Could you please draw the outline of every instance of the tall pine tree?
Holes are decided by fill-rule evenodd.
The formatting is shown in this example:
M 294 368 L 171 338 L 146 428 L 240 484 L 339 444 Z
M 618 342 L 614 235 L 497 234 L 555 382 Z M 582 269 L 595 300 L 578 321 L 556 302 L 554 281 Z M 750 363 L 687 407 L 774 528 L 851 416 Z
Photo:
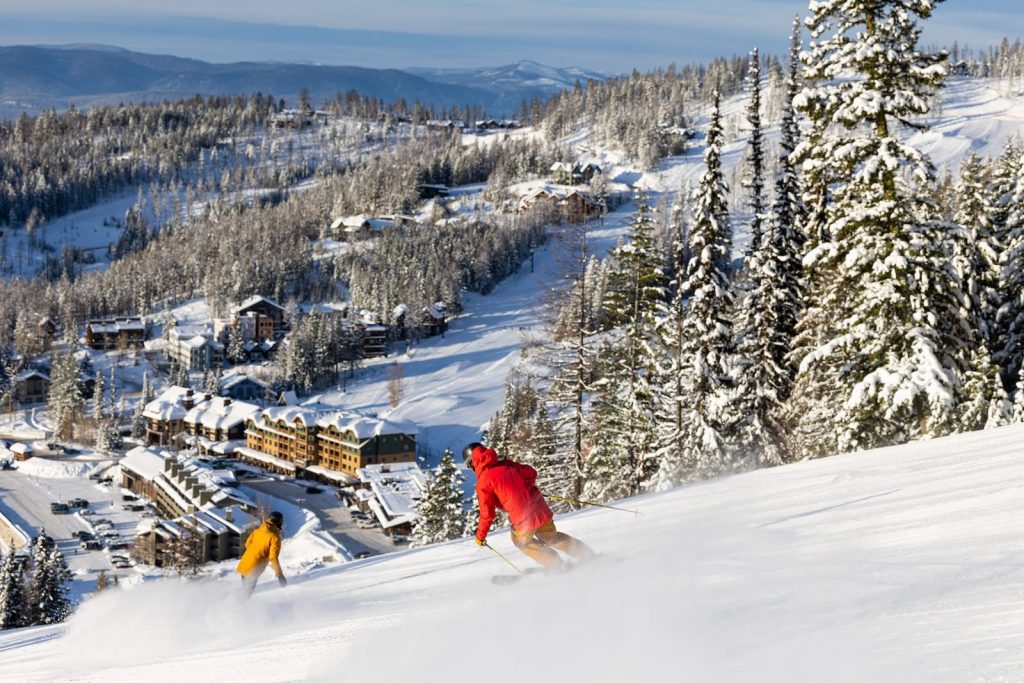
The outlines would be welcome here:
M 602 442 L 601 449 L 608 452 L 607 466 L 617 466 L 622 470 L 617 479 L 625 483 L 625 494 L 636 494 L 649 485 L 657 467 L 652 446 L 653 436 L 654 391 L 651 384 L 657 360 L 652 344 L 659 307 L 663 306 L 666 293 L 663 260 L 654 240 L 654 227 L 647 195 L 641 192 L 636 198 L 637 214 L 630 228 L 629 241 L 617 247 L 611 255 L 604 309 L 608 322 L 618 328 L 612 334 L 617 338 L 615 343 L 606 345 L 602 360 L 600 387 L 604 410 L 596 411 L 596 439 Z M 609 481 L 607 475 L 588 477 L 591 489 L 602 486 Z M 594 495 L 603 498 L 608 494 L 595 491 Z
M 775 202 L 767 219 L 760 243 L 744 262 L 746 287 L 740 311 L 737 369 L 738 400 L 743 420 L 737 434 L 738 447 L 753 465 L 776 465 L 784 461 L 788 453 L 787 427 L 785 423 L 784 406 L 792 387 L 793 372 L 787 358 L 795 333 L 796 321 L 802 306 L 802 273 L 801 258 L 804 241 L 799 222 L 803 214 L 798 178 L 790 157 L 797 144 L 799 134 L 792 102 L 798 88 L 799 40 L 799 22 L 795 22 L 791 37 L 790 66 L 786 86 L 787 95 L 782 112 L 780 150 Z
M 748 200 L 751 213 L 750 232 L 750 242 L 746 251 L 747 257 L 761 248 L 762 235 L 766 209 L 764 182 L 765 162 L 764 137 L 761 120 L 761 64 L 758 51 L 756 47 L 750 54 L 748 77 L 749 98 L 746 113 L 746 120 L 749 131 L 748 152 L 746 174 L 743 184 L 748 193 Z
M 24 569 L 22 561 L 16 556 L 12 548 L 8 553 L 0 556 L 0 630 L 20 627 L 28 624 L 28 608 L 24 582 Z
M 682 286 L 682 295 L 688 302 L 682 325 L 686 333 L 682 349 L 683 394 L 686 400 L 681 460 L 692 464 L 693 472 L 667 473 L 672 480 L 679 481 L 692 476 L 704 477 L 713 476 L 732 467 L 732 459 L 728 439 L 737 419 L 730 377 L 732 371 L 733 330 L 732 317 L 734 301 L 729 268 L 732 245 L 732 234 L 727 205 L 727 190 L 721 167 L 723 139 L 720 115 L 720 97 L 716 91 L 704 158 L 706 169 L 695 192 L 693 221 L 690 233 L 690 260 Z
M 34 540 L 32 546 L 32 563 L 31 584 L 29 592 L 29 618 L 33 624 L 44 625 L 59 623 L 65 620 L 71 611 L 68 583 L 71 575 L 63 555 L 54 542 L 43 530 Z
M 929 18 L 935 3 L 930 0 L 827 0 L 813 3 L 807 23 L 813 39 L 802 57 L 809 86 L 798 95 L 795 105 L 809 117 L 812 128 L 796 152 L 813 187 L 828 193 L 819 205 L 820 235 L 804 262 L 813 272 L 800 331 L 805 346 L 794 396 L 798 435 L 805 453 L 827 453 L 899 443 L 915 437 L 944 434 L 952 429 L 961 376 L 968 365 L 969 326 L 959 317 L 959 288 L 944 245 L 947 227 L 936 224 L 934 210 L 923 197 L 933 175 L 930 163 L 919 151 L 901 141 L 895 126 L 908 125 L 928 111 L 928 101 L 945 76 L 944 54 L 924 54 L 917 49 L 920 30 L 915 20 Z

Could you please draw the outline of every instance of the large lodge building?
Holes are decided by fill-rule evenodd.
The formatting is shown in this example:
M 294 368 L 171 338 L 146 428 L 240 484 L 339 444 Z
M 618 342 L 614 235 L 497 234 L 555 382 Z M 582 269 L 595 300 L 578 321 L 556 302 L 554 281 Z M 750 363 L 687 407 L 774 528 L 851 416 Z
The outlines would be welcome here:
M 241 459 L 284 474 L 298 474 L 300 470 L 327 480 L 342 482 L 354 482 L 359 469 L 369 465 L 414 462 L 416 457 L 415 428 L 408 424 L 369 418 L 345 412 L 319 412 L 300 407 L 286 406 L 267 409 L 247 421 L 246 447 L 238 449 L 235 454 Z
M 318 411 L 298 406 L 278 406 L 261 410 L 254 404 L 203 394 L 184 387 L 171 387 L 145 406 L 147 445 L 178 447 L 190 445 L 204 452 L 231 454 L 244 461 L 282 474 L 311 476 L 330 482 L 347 484 L 356 482 L 357 470 L 367 466 L 416 462 L 416 431 L 413 425 L 338 411 Z

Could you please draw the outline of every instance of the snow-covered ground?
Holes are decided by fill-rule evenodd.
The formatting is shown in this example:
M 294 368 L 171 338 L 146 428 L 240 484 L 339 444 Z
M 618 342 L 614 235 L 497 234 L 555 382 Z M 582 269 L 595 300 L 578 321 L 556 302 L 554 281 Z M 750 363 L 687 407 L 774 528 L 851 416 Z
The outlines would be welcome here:
M 283 561 L 293 583 L 282 592 L 267 578 L 253 602 L 238 602 L 229 565 L 212 572 L 221 578 L 186 585 L 167 579 L 89 600 L 66 627 L 29 629 L 0 635 L 4 677 L 14 680 L 224 678 L 246 670 L 256 681 L 371 676 L 381 680 L 450 678 L 453 657 L 462 671 L 481 671 L 492 680 L 631 680 L 651 678 L 710 680 L 1023 680 L 1019 562 L 1019 491 L 1015 448 L 1024 431 L 1016 427 L 752 473 L 629 502 L 643 517 L 604 510 L 567 517 L 561 522 L 610 558 L 565 576 L 538 579 L 498 590 L 487 579 L 507 568 L 488 551 L 459 542 L 347 563 L 302 510 L 292 509 Z M 308 404 L 370 411 L 419 424 L 419 445 L 433 457 L 475 438 L 501 404 L 506 376 L 524 357 L 524 343 L 540 329 L 540 301 L 560 281 L 558 241 L 549 244 L 489 296 L 469 295 L 448 333 L 368 363 L 344 389 L 310 397 Z M 994 84 L 951 79 L 933 131 L 914 138 L 940 165 L 959 161 L 970 149 L 992 156 L 1023 127 L 1024 98 L 1002 97 Z M 659 193 L 675 191 L 704 172 L 699 147 L 644 174 L 632 169 L 615 152 L 597 151 L 614 180 Z M 627 229 L 633 207 L 627 204 L 588 230 L 591 252 L 604 254 Z M 402 364 L 404 399 L 396 409 L 389 407 L 388 365 Z M 739 136 L 725 149 L 725 168 L 737 168 L 746 142 Z M 184 320 L 209 318 L 204 302 L 181 309 Z M 12 430 L 38 426 L 27 413 L 11 421 Z M 525 565 L 504 536 L 496 546 Z M 742 101 L 726 103 L 726 117 L 740 115 Z
M 478 674 L 498 683 L 528 679 L 602 682 L 631 680 L 770 681 L 1011 681 L 1024 679 L 1024 563 L 1020 559 L 1024 520 L 1020 513 L 1024 464 L 1019 455 L 1024 425 L 748 473 L 623 502 L 641 516 L 603 509 L 558 518 L 559 527 L 589 542 L 603 558 L 563 575 L 535 576 L 505 587 L 491 585 L 490 576 L 513 571 L 491 552 L 464 540 L 308 572 L 281 589 L 267 579 L 250 602 L 239 601 L 233 577 L 185 584 L 168 579 L 89 599 L 67 625 L 0 633 L 5 680 L 224 680 L 241 676 L 250 681 L 325 680 L 438 681 Z M 503 532 L 492 537 L 495 547 L 521 566 L 528 565 Z

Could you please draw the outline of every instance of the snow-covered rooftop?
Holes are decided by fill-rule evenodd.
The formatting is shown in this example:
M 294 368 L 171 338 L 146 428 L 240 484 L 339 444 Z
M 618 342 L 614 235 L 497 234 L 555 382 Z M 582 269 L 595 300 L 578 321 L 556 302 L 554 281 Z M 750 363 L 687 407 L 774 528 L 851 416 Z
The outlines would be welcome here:
M 268 386 L 265 382 L 249 375 L 243 373 L 234 372 L 225 375 L 221 380 L 220 385 L 221 391 L 226 391 L 244 382 L 251 382 L 265 388 Z M 247 347 L 255 348 L 255 344 L 251 342 L 246 342 Z
M 259 416 L 261 420 L 267 419 L 273 422 L 282 421 L 289 423 L 299 420 L 305 425 L 314 425 L 321 414 L 316 411 L 294 405 L 286 405 L 284 406 L 275 406 L 262 410 Z
M 323 414 L 316 421 L 316 425 L 323 429 L 332 427 L 340 431 L 352 431 L 360 441 L 364 441 L 377 436 L 403 434 L 416 435 L 416 426 L 409 422 L 401 421 L 392 421 L 385 419 L 376 419 L 344 411 L 337 411 Z
M 207 400 L 207 395 L 195 392 L 191 389 L 177 386 L 171 386 L 144 407 L 143 415 L 147 418 L 161 420 L 183 420 L 188 413 L 190 409 L 185 406 L 186 401 L 191 401 L 194 405 Z
M 186 424 L 199 425 L 205 429 L 226 431 L 245 423 L 249 418 L 253 417 L 261 411 L 260 407 L 254 404 L 241 401 L 237 401 L 217 396 L 195 406 L 185 415 L 184 420 Z
M 422 494 L 429 477 L 416 463 L 393 463 L 391 464 L 374 464 L 358 469 L 357 474 L 361 483 L 368 484 L 389 520 L 406 515 L 415 515 L 415 504 Z
M 32 378 L 39 378 L 47 381 L 51 380 L 47 374 L 35 369 L 29 369 L 18 373 L 15 377 L 15 382 L 22 382 Z
M 155 479 L 157 475 L 163 472 L 166 456 L 163 452 L 143 446 L 139 446 L 128 451 L 120 462 L 120 466 L 131 470 L 149 480 Z
M 275 301 L 266 297 L 259 295 L 255 295 L 249 297 L 243 301 L 237 306 L 232 309 L 232 313 L 237 313 L 246 309 L 258 303 L 263 302 L 271 305 L 282 310 L 284 310 L 282 306 Z

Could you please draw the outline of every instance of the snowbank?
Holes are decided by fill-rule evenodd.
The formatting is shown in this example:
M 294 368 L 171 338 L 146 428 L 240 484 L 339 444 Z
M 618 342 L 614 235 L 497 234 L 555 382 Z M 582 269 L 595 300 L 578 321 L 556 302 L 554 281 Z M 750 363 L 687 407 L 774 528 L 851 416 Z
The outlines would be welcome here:
M 45 478 L 60 478 L 65 479 L 86 477 L 96 468 L 106 466 L 107 462 L 87 462 L 68 460 L 54 460 L 36 457 L 16 464 L 18 469 L 23 474 Z

